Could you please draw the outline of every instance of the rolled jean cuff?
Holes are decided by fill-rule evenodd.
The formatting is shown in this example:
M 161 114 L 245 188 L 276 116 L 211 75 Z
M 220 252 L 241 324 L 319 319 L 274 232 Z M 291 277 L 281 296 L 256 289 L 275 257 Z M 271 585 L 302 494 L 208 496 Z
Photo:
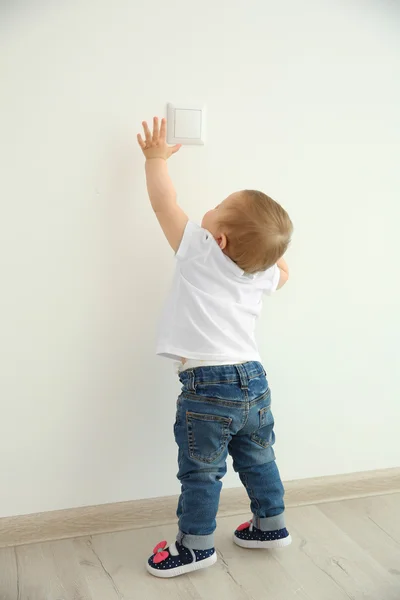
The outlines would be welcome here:
M 205 550 L 210 549 L 214 547 L 214 534 L 206 535 L 201 535 L 185 534 L 179 530 L 177 537 L 177 542 L 187 548 L 194 550 Z
M 272 531 L 279 530 L 285 528 L 285 522 L 284 513 L 271 517 L 266 517 L 264 518 L 258 517 L 253 514 L 253 525 L 258 529 L 262 531 Z

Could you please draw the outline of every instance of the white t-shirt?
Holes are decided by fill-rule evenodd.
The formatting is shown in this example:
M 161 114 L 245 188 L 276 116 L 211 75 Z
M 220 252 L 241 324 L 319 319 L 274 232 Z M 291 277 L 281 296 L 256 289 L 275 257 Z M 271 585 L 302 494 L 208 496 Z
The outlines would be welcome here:
M 279 283 L 280 271 L 276 265 L 266 271 L 251 275 L 246 273 L 222 252 L 212 235 L 194 223 L 188 222 L 179 248 L 176 255 L 177 262 L 172 287 L 163 310 L 157 346 L 157 354 L 177 361 L 181 358 L 217 361 L 261 361 L 255 339 L 255 324 L 261 310 L 263 293 L 270 294 L 275 291 Z

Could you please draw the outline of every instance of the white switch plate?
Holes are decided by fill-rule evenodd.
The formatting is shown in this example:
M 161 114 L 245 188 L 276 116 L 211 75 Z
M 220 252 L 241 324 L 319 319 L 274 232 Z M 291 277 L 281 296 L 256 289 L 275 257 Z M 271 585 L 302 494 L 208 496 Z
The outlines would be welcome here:
M 171 144 L 196 145 L 204 145 L 205 141 L 205 106 L 181 105 L 176 105 L 169 103 L 167 109 L 167 119 L 168 123 L 167 136 L 167 142 Z

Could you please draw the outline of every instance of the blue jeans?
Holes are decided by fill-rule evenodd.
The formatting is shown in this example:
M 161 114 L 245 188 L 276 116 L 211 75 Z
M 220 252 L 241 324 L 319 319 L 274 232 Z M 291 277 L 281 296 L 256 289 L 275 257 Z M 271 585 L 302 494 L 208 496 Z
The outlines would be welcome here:
M 264 369 L 258 361 L 235 365 L 202 367 L 184 371 L 180 375 L 182 392 L 178 399 L 176 420 L 174 428 L 175 438 L 179 448 L 178 462 L 179 468 L 178 477 L 181 483 L 181 492 L 177 512 L 179 520 L 178 542 L 189 548 L 201 550 L 213 547 L 222 478 L 226 472 L 226 459 L 229 451 L 233 459 L 233 465 L 246 489 L 250 499 L 254 525 L 265 532 L 284 528 L 284 491 L 272 446 L 275 440 L 273 428 L 274 420 L 271 411 L 271 396 Z

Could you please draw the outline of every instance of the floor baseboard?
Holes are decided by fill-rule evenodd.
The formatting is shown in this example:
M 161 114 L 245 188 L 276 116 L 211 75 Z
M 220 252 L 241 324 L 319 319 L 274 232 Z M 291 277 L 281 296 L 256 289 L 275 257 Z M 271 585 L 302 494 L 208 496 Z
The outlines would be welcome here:
M 169 496 L 157 498 L 78 508 L 4 518 L 0 518 L 0 547 L 6 547 L 111 532 L 155 526 L 173 523 L 176 519 L 175 514 L 177 502 L 177 496 Z M 400 492 L 400 468 L 289 481 L 285 483 L 287 507 L 292 507 Z M 249 501 L 243 488 L 223 489 L 218 518 L 249 513 Z

